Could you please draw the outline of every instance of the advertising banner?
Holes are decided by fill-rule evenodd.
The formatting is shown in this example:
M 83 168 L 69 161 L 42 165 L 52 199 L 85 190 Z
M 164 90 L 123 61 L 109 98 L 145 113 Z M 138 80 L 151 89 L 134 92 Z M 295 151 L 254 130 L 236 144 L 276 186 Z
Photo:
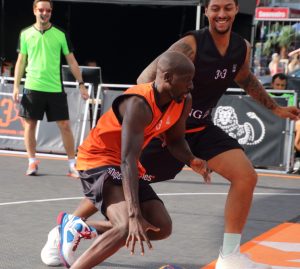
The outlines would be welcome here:
M 244 148 L 246 154 L 252 162 L 254 166 L 259 168 L 274 167 L 284 168 L 289 160 L 287 154 L 287 147 L 291 147 L 290 139 L 289 120 L 282 119 L 276 116 L 270 111 L 259 104 L 249 96 L 243 95 L 224 95 L 220 100 L 214 112 L 213 117 L 214 124 L 221 128 L 232 137 L 236 139 Z M 276 97 L 276 101 L 282 106 L 286 106 L 288 101 L 286 98 Z

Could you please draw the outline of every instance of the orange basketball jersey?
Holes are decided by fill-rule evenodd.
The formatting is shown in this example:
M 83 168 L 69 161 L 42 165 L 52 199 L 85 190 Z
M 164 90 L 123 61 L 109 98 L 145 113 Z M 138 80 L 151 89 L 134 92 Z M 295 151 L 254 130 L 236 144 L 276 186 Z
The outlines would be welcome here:
M 102 166 L 111 165 L 120 166 L 121 160 L 121 130 L 122 126 L 111 107 L 98 121 L 96 127 L 92 129 L 88 136 L 78 149 L 77 163 L 76 168 L 79 170 L 85 170 Z M 151 83 L 147 83 L 134 86 L 125 91 L 124 94 L 141 96 L 147 101 L 152 111 L 153 115 L 151 123 L 145 128 L 143 148 L 149 143 L 152 138 L 164 132 L 176 123 L 181 116 L 184 105 L 184 101 L 179 104 L 173 101 L 169 105 L 167 109 L 163 112 L 157 107 L 154 95 L 154 90 Z M 144 174 L 144 170 L 140 163 L 138 164 L 140 175 Z M 116 97 L 121 98 L 122 96 Z

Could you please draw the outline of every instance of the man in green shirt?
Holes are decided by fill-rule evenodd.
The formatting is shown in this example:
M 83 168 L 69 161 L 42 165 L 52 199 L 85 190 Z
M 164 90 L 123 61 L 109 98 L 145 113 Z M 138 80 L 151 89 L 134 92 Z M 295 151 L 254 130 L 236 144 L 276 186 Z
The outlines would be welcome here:
M 14 102 L 19 102 L 19 91 L 21 78 L 26 71 L 26 77 L 23 95 L 20 104 L 20 110 L 19 115 L 24 118 L 24 140 L 29 159 L 29 165 L 25 175 L 36 175 L 38 168 L 38 162 L 36 158 L 36 142 L 35 133 L 38 120 L 42 120 L 45 112 L 49 121 L 56 121 L 61 133 L 64 147 L 68 156 L 69 166 L 69 171 L 67 175 L 78 178 L 78 173 L 75 167 L 75 155 L 74 140 L 69 121 L 67 98 L 63 88 L 61 73 L 61 56 L 64 55 L 73 75 L 79 83 L 80 92 L 83 99 L 86 100 L 90 97 L 84 84 L 78 64 L 72 52 L 73 48 L 65 32 L 51 24 L 50 19 L 52 14 L 53 4 L 51 0 L 34 0 L 33 5 L 33 12 L 36 18 L 35 24 L 21 31 L 19 38 L 18 57 L 15 68 L 15 75 L 13 96 Z
M 278 73 L 274 75 L 273 75 L 272 79 L 271 88 L 275 90 L 286 90 L 287 86 L 287 76 L 283 73 Z M 282 97 L 288 99 L 288 106 L 294 106 L 294 95 L 289 93 L 274 93 L 274 92 L 270 94 L 272 97 Z

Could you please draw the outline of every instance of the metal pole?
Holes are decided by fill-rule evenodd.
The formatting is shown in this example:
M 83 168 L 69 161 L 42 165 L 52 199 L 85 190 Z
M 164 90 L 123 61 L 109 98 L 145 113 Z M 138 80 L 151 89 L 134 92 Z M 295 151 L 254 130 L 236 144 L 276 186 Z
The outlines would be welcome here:
M 2 69 L 3 63 L 5 60 L 5 54 L 4 56 L 5 50 L 5 48 L 4 27 L 5 20 L 4 15 L 5 15 L 4 8 L 4 1 L 6 0 L 2 0 L 1 5 L 1 24 L 0 35 L 1 39 L 0 56 L 0 77 L 2 74 Z
M 257 29 L 255 23 L 255 18 L 254 16 L 252 20 L 251 31 L 251 49 L 252 47 L 250 54 L 250 67 L 252 67 L 253 68 L 253 72 L 254 72 L 254 56 L 253 58 L 255 47 L 255 41 L 256 31 Z
M 199 30 L 200 29 L 201 15 L 201 4 L 199 1 L 199 4 L 197 6 L 196 23 L 196 30 Z

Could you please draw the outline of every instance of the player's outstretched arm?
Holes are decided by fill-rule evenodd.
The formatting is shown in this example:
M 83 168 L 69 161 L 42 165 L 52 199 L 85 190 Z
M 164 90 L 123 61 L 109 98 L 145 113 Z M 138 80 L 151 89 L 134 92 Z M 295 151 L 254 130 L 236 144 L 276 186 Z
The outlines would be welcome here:
M 168 130 L 165 134 L 165 141 L 168 148 L 171 154 L 176 158 L 182 162 L 189 166 L 196 172 L 202 175 L 205 181 L 206 182 L 210 182 L 210 171 L 205 160 L 200 159 L 194 156 L 190 149 L 189 145 L 185 139 L 185 126 L 186 120 L 191 109 L 192 99 L 190 93 L 185 100 L 185 105 L 184 110 L 180 118 L 174 126 Z
M 135 96 L 136 97 L 130 97 L 121 104 L 119 110 L 123 118 L 122 125 L 122 131 L 121 168 L 123 179 L 123 189 L 128 211 L 129 223 L 129 231 L 125 246 L 129 248 L 132 255 L 134 252 L 136 242 L 140 245 L 142 256 L 144 253 L 143 241 L 145 241 L 150 250 L 152 247 L 151 243 L 147 235 L 147 230 L 159 231 L 159 228 L 152 225 L 142 217 L 138 196 L 138 172 L 137 161 L 140 156 L 144 139 L 144 129 L 152 121 L 152 113 L 150 109 L 143 99 Z

